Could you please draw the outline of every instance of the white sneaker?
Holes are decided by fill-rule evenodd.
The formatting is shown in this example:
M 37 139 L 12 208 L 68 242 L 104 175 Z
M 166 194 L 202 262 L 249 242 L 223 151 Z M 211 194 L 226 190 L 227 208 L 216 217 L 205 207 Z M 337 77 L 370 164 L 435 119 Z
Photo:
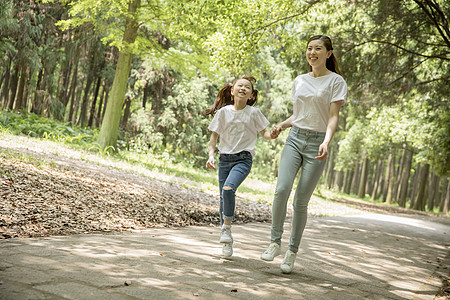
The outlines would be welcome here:
M 224 225 L 226 224 L 222 225 L 220 239 L 220 243 L 232 243 L 233 241 L 233 239 L 231 233 L 231 225 Z
M 276 243 L 271 243 L 266 251 L 261 255 L 261 259 L 267 261 L 273 261 L 274 257 L 280 255 L 281 251 L 280 247 L 281 246 Z
M 222 250 L 222 255 L 225 257 L 231 257 L 233 253 L 233 250 L 232 243 L 224 243 Z
M 287 251 L 283 260 L 280 266 L 282 272 L 286 274 L 288 274 L 292 272 L 294 265 L 296 257 L 296 253 L 292 252 L 291 250 L 287 250 Z

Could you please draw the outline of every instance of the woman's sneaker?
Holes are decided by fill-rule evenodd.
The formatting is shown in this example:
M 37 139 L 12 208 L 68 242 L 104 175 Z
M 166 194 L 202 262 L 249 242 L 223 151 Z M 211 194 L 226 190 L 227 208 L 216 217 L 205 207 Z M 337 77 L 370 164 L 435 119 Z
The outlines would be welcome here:
M 281 246 L 276 243 L 271 243 L 266 251 L 261 255 L 261 259 L 267 261 L 273 261 L 274 257 L 280 255 L 281 251 L 280 247 Z
M 287 251 L 283 260 L 280 266 L 282 272 L 286 274 L 288 274 L 292 272 L 294 265 L 296 257 L 296 253 L 292 252 L 291 250 L 287 250 Z
M 222 225 L 220 239 L 220 243 L 232 243 L 233 241 L 233 239 L 231 233 L 231 225 L 224 225 L 226 224 Z
M 222 251 L 222 255 L 225 257 L 231 257 L 233 253 L 232 243 L 225 243 L 223 246 Z

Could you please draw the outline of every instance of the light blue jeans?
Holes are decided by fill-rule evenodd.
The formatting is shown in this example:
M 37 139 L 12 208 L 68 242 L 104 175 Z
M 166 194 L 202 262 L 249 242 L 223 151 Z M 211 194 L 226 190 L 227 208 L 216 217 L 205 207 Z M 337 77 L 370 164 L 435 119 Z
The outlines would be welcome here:
M 252 156 L 250 152 L 246 151 L 235 154 L 220 154 L 218 175 L 219 179 L 220 199 L 220 210 L 219 208 L 221 225 L 226 221 L 233 221 L 235 212 L 235 195 L 238 188 L 248 175 L 250 173 L 252 165 Z M 224 187 L 230 187 L 225 189 Z
M 297 172 L 302 168 L 301 176 L 298 182 L 293 201 L 293 215 L 289 248 L 293 252 L 297 253 L 307 219 L 307 206 L 314 190 L 320 178 L 326 162 L 315 159 L 318 154 L 319 147 L 325 138 L 325 133 L 318 132 L 292 127 L 282 152 L 272 210 L 271 241 L 281 245 L 281 241 L 287 209 L 287 204 Z

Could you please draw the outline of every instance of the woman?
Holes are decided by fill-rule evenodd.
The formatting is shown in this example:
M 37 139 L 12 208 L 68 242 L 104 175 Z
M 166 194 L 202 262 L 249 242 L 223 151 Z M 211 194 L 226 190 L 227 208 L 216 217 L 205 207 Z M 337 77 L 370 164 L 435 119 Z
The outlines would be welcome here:
M 347 85 L 340 73 L 333 51 L 331 39 L 323 35 L 318 35 L 310 38 L 307 45 L 306 57 L 310 67 L 310 72 L 299 76 L 295 79 L 291 98 L 293 102 L 293 115 L 286 120 L 271 129 L 271 137 L 276 138 L 282 130 L 292 127 L 282 152 L 272 210 L 271 242 L 267 250 L 262 254 L 261 259 L 271 261 L 282 252 L 280 248 L 288 200 L 292 189 L 294 180 L 301 166 L 302 173 L 298 183 L 293 201 L 293 210 L 292 229 L 289 246 L 280 267 L 283 273 L 292 273 L 296 256 L 300 242 L 307 220 L 307 206 L 311 196 L 318 182 L 325 165 L 325 160 L 328 154 L 328 147 L 338 125 L 338 119 L 340 108 L 344 103 L 347 92 Z

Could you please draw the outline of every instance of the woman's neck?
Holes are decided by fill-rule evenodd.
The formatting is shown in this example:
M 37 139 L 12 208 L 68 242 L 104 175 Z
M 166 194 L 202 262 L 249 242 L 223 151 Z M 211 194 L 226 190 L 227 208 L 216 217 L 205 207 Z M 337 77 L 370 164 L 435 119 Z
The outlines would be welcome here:
M 312 68 L 312 72 L 310 72 L 310 75 L 314 77 L 319 77 L 327 75 L 333 72 L 329 70 L 324 66 L 320 68 Z

